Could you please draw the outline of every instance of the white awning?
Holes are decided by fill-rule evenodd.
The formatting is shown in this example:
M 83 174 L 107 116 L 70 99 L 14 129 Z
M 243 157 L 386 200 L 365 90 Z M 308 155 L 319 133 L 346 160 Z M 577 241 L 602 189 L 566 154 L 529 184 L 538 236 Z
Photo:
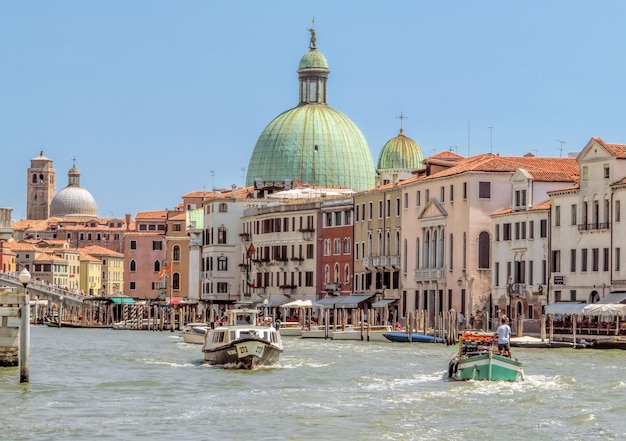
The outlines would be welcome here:
M 338 296 L 330 297 L 326 297 L 317 301 L 318 304 L 326 308 L 357 308 L 360 303 L 365 301 L 369 299 L 376 294 L 369 294 L 365 295 Z
M 626 316 L 626 304 L 614 303 L 606 304 L 608 303 L 597 303 L 593 304 L 588 304 L 581 310 L 581 315 L 592 316 Z

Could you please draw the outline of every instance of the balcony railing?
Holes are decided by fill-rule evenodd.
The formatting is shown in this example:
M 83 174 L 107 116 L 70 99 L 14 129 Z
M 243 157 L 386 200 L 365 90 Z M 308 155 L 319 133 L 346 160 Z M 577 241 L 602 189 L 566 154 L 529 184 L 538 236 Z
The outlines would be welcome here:
M 419 282 L 430 281 L 436 281 L 441 282 L 445 281 L 445 268 L 432 268 L 428 269 L 421 269 L 415 271 L 415 281 Z
M 603 223 L 595 222 L 597 223 L 592 223 L 578 224 L 578 229 L 579 231 L 583 231 L 602 230 L 609 229 L 609 223 Z

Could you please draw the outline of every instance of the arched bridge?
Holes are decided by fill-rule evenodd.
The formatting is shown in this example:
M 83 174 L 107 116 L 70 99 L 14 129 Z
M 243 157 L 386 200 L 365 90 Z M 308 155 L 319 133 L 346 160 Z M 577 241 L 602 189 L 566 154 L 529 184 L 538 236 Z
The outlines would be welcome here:
M 46 299 L 53 302 L 60 303 L 62 300 L 65 305 L 72 306 L 84 303 L 82 302 L 89 297 L 75 292 L 59 288 L 45 284 L 39 281 L 32 281 L 26 286 L 32 301 L 35 295 L 40 299 Z M 5 273 L 0 273 L 0 285 L 5 286 L 23 288 L 23 285 L 17 276 Z

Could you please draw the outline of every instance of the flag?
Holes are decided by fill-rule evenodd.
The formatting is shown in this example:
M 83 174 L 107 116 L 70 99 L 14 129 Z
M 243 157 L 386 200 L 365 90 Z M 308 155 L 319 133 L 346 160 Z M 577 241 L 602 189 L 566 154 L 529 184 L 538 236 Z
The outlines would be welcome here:
M 246 258 L 250 259 L 254 254 L 256 250 L 253 244 L 251 243 L 247 250 L 246 254 Z
M 171 269 L 170 264 L 166 264 L 166 265 L 159 273 L 159 279 L 161 279 L 167 274 L 171 272 Z

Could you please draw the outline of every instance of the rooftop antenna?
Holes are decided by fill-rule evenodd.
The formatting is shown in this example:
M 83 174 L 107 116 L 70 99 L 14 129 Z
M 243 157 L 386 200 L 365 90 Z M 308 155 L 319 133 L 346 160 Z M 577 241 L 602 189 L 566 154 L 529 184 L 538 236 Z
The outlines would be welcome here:
M 534 154 L 536 157 L 538 154 L 538 149 L 534 149 L 530 150 L 535 153 Z
M 408 117 L 404 116 L 402 112 L 401 111 L 400 116 L 395 117 L 399 119 L 400 119 L 400 130 L 402 133 L 403 129 L 403 119 L 408 119 Z
M 214 180 L 214 174 L 215 174 L 214 170 L 210 170 L 211 178 L 211 186 L 213 191 L 215 191 Z
M 471 128 L 469 120 L 468 122 L 468 131 L 467 140 L 468 158 L 470 155 L 470 138 Z
M 562 157 L 563 147 L 564 144 L 566 144 L 566 141 L 564 140 L 556 139 L 556 141 L 560 143 L 559 152 L 559 157 Z
M 245 188 L 246 184 L 245 186 L 245 169 L 246 171 L 245 167 L 241 167 L 241 169 L 240 169 L 242 173 L 242 188 Z
M 454 152 L 456 153 L 457 151 L 457 146 L 449 146 L 449 151 Z
M 493 153 L 493 147 L 492 138 L 493 126 L 489 126 L 490 136 L 490 153 Z

